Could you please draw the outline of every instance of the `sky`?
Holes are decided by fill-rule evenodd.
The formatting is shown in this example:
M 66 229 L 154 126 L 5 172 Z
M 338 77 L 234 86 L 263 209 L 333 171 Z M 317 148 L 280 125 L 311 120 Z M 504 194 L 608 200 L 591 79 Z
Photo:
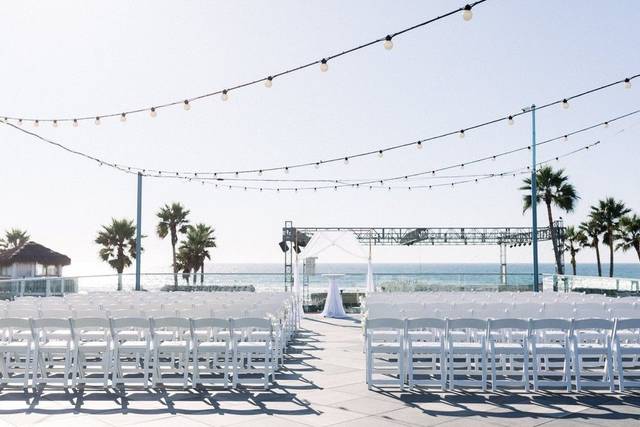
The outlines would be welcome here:
M 639 72 L 640 9 L 635 1 L 489 1 L 474 8 L 472 21 L 464 22 L 461 13 L 395 38 L 392 51 L 379 44 L 330 62 L 329 72 L 322 73 L 317 66 L 275 80 L 271 89 L 258 85 L 233 92 L 226 103 L 216 96 L 194 103 L 188 113 L 180 106 L 160 110 L 154 119 L 145 113 L 130 117 L 125 123 L 105 118 L 100 126 L 85 121 L 80 127 L 24 126 L 50 139 L 116 163 L 171 170 L 257 169 L 336 157 L 407 142 L 511 114 L 533 103 L 541 105 Z M 0 72 L 0 116 L 68 116 L 93 115 L 151 106 L 229 87 L 327 56 L 426 20 L 464 5 L 455 1 L 180 1 L 65 1 L 49 2 L 4 0 L 0 26 L 2 68 Z M 522 214 L 521 178 L 504 177 L 450 189 L 375 191 L 351 189 L 293 194 L 220 190 L 194 183 L 144 178 L 143 187 L 144 272 L 170 272 L 170 243 L 155 236 L 156 212 L 161 205 L 178 200 L 191 210 L 191 220 L 215 226 L 218 248 L 211 252 L 215 263 L 282 262 L 278 244 L 285 219 L 299 226 L 529 226 L 530 214 Z M 16 226 L 28 230 L 34 240 L 72 257 L 66 274 L 98 274 L 112 271 L 98 257 L 95 237 L 101 225 L 115 218 L 135 218 L 137 179 L 42 143 L 7 126 L 0 126 L 0 230 Z M 585 219 L 590 206 L 606 196 L 616 197 L 639 213 L 640 115 L 540 148 L 538 156 L 542 161 L 600 140 L 598 147 L 552 163 L 564 169 L 581 196 L 574 213 L 553 212 L 572 225 Z M 501 123 L 427 144 L 420 151 L 413 148 L 332 165 L 263 176 L 271 178 L 377 179 L 461 163 L 531 143 L 531 120 L 523 115 L 511 126 Z M 621 85 L 574 101 L 568 110 L 556 106 L 537 112 L 537 133 L 542 141 L 640 108 L 640 78 L 627 91 Z M 374 259 L 380 262 L 496 262 L 500 259 L 498 247 L 375 248 Z M 524 167 L 531 161 L 527 151 L 451 174 L 490 173 Z M 531 249 L 525 247 L 509 250 L 509 262 L 530 262 Z M 551 245 L 541 243 L 541 262 L 552 262 Z M 635 253 L 616 253 L 619 262 L 637 262 Z M 578 255 L 578 262 L 595 262 L 594 254 L 586 250 Z M 411 184 L 435 182 L 423 178 Z M 548 224 L 542 209 L 540 224 Z M 323 261 L 354 261 L 348 258 Z

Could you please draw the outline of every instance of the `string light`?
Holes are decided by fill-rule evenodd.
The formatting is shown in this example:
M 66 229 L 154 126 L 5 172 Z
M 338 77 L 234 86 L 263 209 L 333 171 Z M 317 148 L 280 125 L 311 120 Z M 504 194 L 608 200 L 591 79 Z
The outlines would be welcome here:
M 153 119 L 154 118 L 158 115 L 157 114 L 155 107 L 152 107 L 150 110 L 150 115 Z
M 378 152 L 378 156 L 379 158 L 383 158 L 384 155 L 383 150 L 379 150 Z
M 459 136 L 461 139 L 465 137 L 465 133 L 464 129 L 463 129 L 459 131 Z
M 508 116 L 508 123 L 509 125 L 513 125 L 514 123 L 514 121 L 513 116 L 509 115 L 511 116 Z
M 39 127 L 39 120 L 35 120 L 33 124 L 34 127 Z
M 100 117 L 96 117 L 94 122 L 96 126 L 101 124 Z
M 422 149 L 423 147 L 422 142 L 420 141 L 417 142 L 417 147 L 418 149 Z
M 566 98 L 562 100 L 562 105 L 564 109 L 568 109 L 569 107 L 569 103 L 567 99 Z
M 349 159 L 350 158 L 346 157 L 344 159 L 344 164 L 347 165 L 349 164 Z
M 222 92 L 221 96 L 221 100 L 223 101 L 227 101 L 229 99 L 228 90 L 226 89 L 225 88 Z
M 58 123 L 57 120 L 53 120 L 52 125 L 52 126 L 57 128 L 58 127 Z
M 272 87 L 273 76 L 268 76 L 264 83 L 265 87 L 270 88 Z
M 184 100 L 184 104 L 183 107 L 185 111 L 189 111 L 191 108 L 191 106 L 188 100 Z
M 391 35 L 387 35 L 383 44 L 383 45 L 386 50 L 390 50 L 393 48 L 393 44 L 392 37 Z
M 127 118 L 125 113 L 121 113 L 120 117 L 120 121 L 122 122 L 126 122 Z
M 624 85 L 626 89 L 630 89 L 631 87 L 631 82 L 630 78 L 625 78 L 624 83 Z
M 323 73 L 324 72 L 328 71 L 328 64 L 327 59 L 323 58 L 320 62 L 320 69 Z
M 79 125 L 77 119 L 74 119 L 73 122 L 73 127 L 78 127 Z
M 564 135 L 563 140 L 564 138 L 564 142 L 567 142 L 568 140 L 568 135 Z
M 609 127 L 609 122 L 607 121 L 605 122 L 604 123 L 604 127 L 607 128 Z
M 315 169 L 319 169 L 320 165 L 320 162 L 316 162 L 315 165 Z
M 465 6 L 463 12 L 463 17 L 464 21 L 469 21 L 473 18 L 472 6 L 468 4 L 466 5 Z

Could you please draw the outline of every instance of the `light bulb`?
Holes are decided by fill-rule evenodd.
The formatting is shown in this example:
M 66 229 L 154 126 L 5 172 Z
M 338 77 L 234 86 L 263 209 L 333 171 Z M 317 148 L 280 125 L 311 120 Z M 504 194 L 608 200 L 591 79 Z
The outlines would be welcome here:
M 272 87 L 272 81 L 273 79 L 270 75 L 264 82 L 265 87 L 270 88 Z
M 626 89 L 630 89 L 631 87 L 631 82 L 629 78 L 625 78 L 624 83 L 625 83 L 625 87 Z
M 462 169 L 464 169 L 464 164 L 461 164 L 460 167 Z
M 563 99 L 562 101 L 562 105 L 564 109 L 568 109 L 569 107 L 569 103 L 567 99 Z
M 157 115 L 157 113 L 155 107 L 152 107 L 150 110 L 150 116 L 152 117 L 156 117 Z
M 226 89 L 222 91 L 221 97 L 222 101 L 227 101 L 229 97 L 228 92 Z
M 384 155 L 382 150 L 379 150 L 378 155 L 379 158 L 382 158 L 383 156 Z
M 609 122 L 607 121 L 608 122 L 604 122 L 604 127 L 607 128 L 609 127 Z
M 261 170 L 259 170 L 258 175 L 261 176 L 263 175 L 263 171 Z
M 411 187 L 408 187 L 408 190 L 411 191 Z
M 53 120 L 53 124 L 52 122 L 53 127 L 58 127 L 58 123 L 57 120 Z
M 513 125 L 514 123 L 514 121 L 513 116 L 509 115 L 511 116 L 508 116 L 508 123 L 509 125 Z
M 564 135 L 563 140 L 564 138 L 564 142 L 567 142 L 568 140 L 568 135 Z
M 315 164 L 315 168 L 318 169 L 319 169 L 320 165 L 320 162 L 316 162 Z
M 383 45 L 386 50 L 390 50 L 393 48 L 393 44 L 392 37 L 389 35 L 387 35 L 383 44 Z
M 473 17 L 472 8 L 468 3 L 467 5 L 465 5 L 463 12 L 463 19 L 466 21 L 470 21 L 472 18 Z
M 328 65 L 327 60 L 323 58 L 321 61 L 320 65 L 320 69 L 323 73 L 324 72 L 328 71 Z
M 422 142 L 420 141 L 417 142 L 417 147 L 418 149 L 422 149 L 423 147 Z
M 96 124 L 94 125 L 99 125 L 101 124 L 100 117 L 96 117 L 94 123 Z
M 39 125 L 39 120 L 35 120 L 33 124 L 34 127 L 38 127 Z
M 183 107 L 185 111 L 187 111 L 191 109 L 191 106 L 188 100 L 185 100 L 184 103 Z
M 349 164 L 349 159 L 350 158 L 346 157 L 344 159 L 344 164 L 347 165 Z
M 78 127 L 79 123 L 78 125 L 78 121 L 77 119 L 73 119 L 73 127 Z
M 334 191 L 337 191 L 337 186 L 334 186 Z
M 126 122 L 127 118 L 126 119 L 126 115 L 125 113 L 121 113 L 120 120 L 122 122 Z
M 459 136 L 461 139 L 465 137 L 465 132 L 464 130 L 460 130 L 459 132 Z
M 290 173 L 289 172 L 289 168 L 287 167 L 285 167 L 284 172 L 286 174 Z
M 21 119 L 18 120 L 18 125 L 20 125 L 21 126 L 23 122 L 23 120 Z

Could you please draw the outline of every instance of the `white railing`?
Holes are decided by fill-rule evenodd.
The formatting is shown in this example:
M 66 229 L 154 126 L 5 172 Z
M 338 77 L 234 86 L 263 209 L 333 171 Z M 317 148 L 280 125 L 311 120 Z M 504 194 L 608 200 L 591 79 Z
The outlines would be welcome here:
M 640 292 L 640 279 L 636 278 L 607 277 L 593 276 L 577 276 L 569 275 L 545 274 L 543 277 L 543 291 L 549 291 L 570 292 L 578 290 L 594 290 L 624 292 Z
M 61 296 L 67 293 L 74 293 L 78 292 L 78 281 L 76 278 L 62 277 L 33 277 L 31 278 L 7 279 L 0 280 L 0 299 L 10 299 L 19 296 Z

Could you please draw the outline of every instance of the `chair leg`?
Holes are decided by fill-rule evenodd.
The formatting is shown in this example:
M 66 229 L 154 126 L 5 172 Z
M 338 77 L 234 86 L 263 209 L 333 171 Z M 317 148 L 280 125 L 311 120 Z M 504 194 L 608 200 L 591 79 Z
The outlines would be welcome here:
M 495 351 L 492 351 L 491 356 L 491 388 L 492 392 L 496 392 L 496 382 L 497 378 L 496 371 L 496 365 L 495 361 L 496 357 Z
M 576 352 L 574 360 L 575 379 L 576 387 L 576 391 L 579 392 L 581 391 L 581 381 L 582 359 L 580 354 Z
M 482 391 L 485 392 L 487 388 L 487 357 L 486 353 L 481 355 L 482 359 L 481 365 L 482 373 Z
M 564 372 L 564 379 L 566 383 L 566 392 L 570 392 L 572 388 L 571 375 L 571 354 L 567 351 L 565 351 Z
M 529 392 L 530 388 L 529 375 L 529 355 L 527 350 L 523 354 L 523 370 L 522 375 L 524 384 L 525 392 Z
M 617 352 L 616 353 L 617 367 L 618 373 L 619 391 L 624 393 L 624 372 L 622 356 L 619 351 Z

